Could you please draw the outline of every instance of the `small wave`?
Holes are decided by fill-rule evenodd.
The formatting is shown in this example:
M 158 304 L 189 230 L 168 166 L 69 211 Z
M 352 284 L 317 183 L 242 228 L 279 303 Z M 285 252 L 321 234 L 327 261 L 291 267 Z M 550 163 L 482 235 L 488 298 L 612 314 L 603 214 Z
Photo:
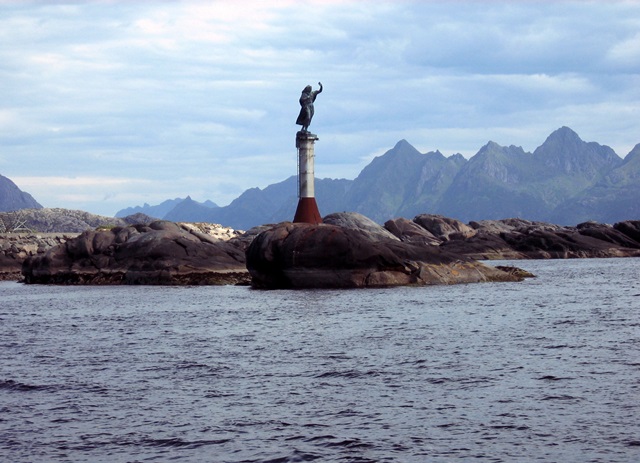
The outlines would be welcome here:
M 350 360 L 352 357 L 343 352 L 339 352 L 341 353 L 328 353 L 323 357 L 328 359 L 337 360 Z
M 501 430 L 515 430 L 522 431 L 531 429 L 527 426 L 523 425 L 518 426 L 516 425 L 493 425 L 488 427 L 492 428 L 490 429 Z
M 195 362 L 184 361 L 184 362 L 177 363 L 176 368 L 181 369 L 194 369 L 192 368 L 199 369 L 228 369 L 228 367 L 220 366 L 222 367 L 213 367 L 209 365 L 201 363 Z
M 331 371 L 323 373 L 316 375 L 316 378 L 331 378 L 335 377 L 342 378 L 356 378 L 368 376 L 377 376 L 381 373 L 376 370 L 361 371 L 355 370 L 347 370 L 345 371 Z
M 279 420 L 254 421 L 252 420 L 230 420 L 224 423 L 231 432 L 235 431 L 239 428 L 252 427 L 256 427 L 267 426 L 272 427 L 275 429 L 280 429 L 285 428 L 291 426 L 291 423 Z
M 459 382 L 466 388 L 473 387 L 490 383 L 491 383 L 495 380 L 493 378 L 485 377 L 479 377 L 477 378 L 473 378 L 461 379 Z
M 221 391 L 215 390 L 208 390 L 210 391 L 205 391 L 205 398 L 218 398 L 231 397 L 235 395 L 234 393 L 230 392 Z
M 302 439 L 306 442 L 312 442 L 322 440 L 329 440 L 336 439 L 336 437 L 332 435 L 321 435 Z
M 431 384 L 441 384 L 446 383 L 452 381 L 452 379 L 450 378 L 442 377 L 438 377 L 436 378 L 426 378 L 426 382 L 430 383 Z
M 339 439 L 335 436 L 331 434 L 323 434 L 323 435 L 304 438 L 304 442 L 313 442 L 322 447 L 341 447 L 349 449 L 372 448 L 375 445 L 364 442 L 357 438 L 351 439 Z
M 454 427 L 459 425 L 455 423 L 447 423 L 443 424 L 437 425 L 434 427 L 446 429 L 449 428 Z
M 323 444 L 324 447 L 340 447 L 350 449 L 358 448 L 356 449 L 373 448 L 375 445 L 368 443 L 364 442 L 357 438 L 355 439 L 345 439 L 340 441 L 334 442 L 328 442 Z
M 550 395 L 542 398 L 541 400 L 545 401 L 550 400 L 573 401 L 577 401 L 581 400 L 577 397 L 576 397 L 569 395 Z
M 552 375 L 546 375 L 539 378 L 538 379 L 538 380 L 547 381 L 553 381 L 570 380 L 575 378 L 567 377 L 559 377 Z
M 154 447 L 166 447 L 189 448 L 191 449 L 209 445 L 217 445 L 227 443 L 233 439 L 198 440 L 190 441 L 184 440 L 180 438 L 170 438 L 162 439 L 146 438 L 139 442 L 143 445 L 146 445 Z
M 557 325 L 555 326 L 562 325 L 575 325 L 582 324 L 586 323 L 583 321 L 579 321 L 572 319 L 566 319 L 564 320 L 560 320 L 553 323 L 553 325 Z
M 0 380 L 0 390 L 6 390 L 23 392 L 43 390 L 48 390 L 54 388 L 54 386 L 46 385 L 33 385 L 19 382 L 12 380 Z
M 415 360 L 408 360 L 397 363 L 401 366 L 408 365 L 414 366 L 416 368 L 426 368 L 426 364 L 429 362 L 425 359 L 419 359 Z
M 312 461 L 320 459 L 323 459 L 323 456 L 305 452 L 301 452 L 297 450 L 293 450 L 293 455 L 266 459 L 260 458 L 261 459 L 242 460 L 242 463 L 286 463 L 301 462 Z

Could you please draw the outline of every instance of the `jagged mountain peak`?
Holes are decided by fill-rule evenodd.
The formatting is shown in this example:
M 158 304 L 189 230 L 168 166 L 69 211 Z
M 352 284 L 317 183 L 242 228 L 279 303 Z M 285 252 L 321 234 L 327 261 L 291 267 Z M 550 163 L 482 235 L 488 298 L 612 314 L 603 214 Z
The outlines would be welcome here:
M 490 157 L 497 157 L 495 156 L 510 158 L 514 158 L 526 154 L 522 147 L 513 145 L 507 146 L 503 146 L 493 141 L 490 141 L 482 147 L 475 156 L 473 156 L 470 160 L 483 161 Z
M 563 126 L 550 134 L 544 142 L 534 151 L 534 155 L 544 158 L 552 157 L 556 158 L 560 157 L 564 158 L 577 156 L 579 152 L 583 150 L 587 143 L 582 140 L 577 133 L 568 127 Z
M 442 153 L 438 150 L 434 151 L 431 151 L 424 154 L 423 156 L 430 157 L 432 160 L 443 161 L 447 159 L 447 157 Z
M 394 147 L 386 152 L 383 157 L 387 155 L 404 156 L 412 156 L 420 154 L 418 150 L 412 145 L 404 139 L 398 141 Z
M 393 149 L 397 149 L 405 147 L 414 147 L 405 139 L 400 139 L 395 145 Z
M 623 161 L 610 147 L 593 142 L 587 143 L 580 138 L 577 133 L 567 127 L 561 127 L 550 135 L 533 153 L 537 160 L 547 169 L 548 173 L 552 175 L 567 174 L 572 176 L 583 175 L 590 180 L 601 174 L 618 166 Z
M 547 137 L 547 141 L 552 141 L 573 142 L 584 142 L 577 133 L 567 126 L 563 126 L 553 132 Z
M 503 148 L 502 146 L 495 142 L 491 140 L 490 140 L 479 150 L 481 151 L 485 150 L 484 151 Z

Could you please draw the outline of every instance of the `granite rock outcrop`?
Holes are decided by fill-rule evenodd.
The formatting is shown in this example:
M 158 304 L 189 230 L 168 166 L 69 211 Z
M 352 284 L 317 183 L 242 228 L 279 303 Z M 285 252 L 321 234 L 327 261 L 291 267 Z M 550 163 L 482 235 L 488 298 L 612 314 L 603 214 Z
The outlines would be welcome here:
M 370 229 L 360 230 L 356 227 L 343 227 L 325 223 L 317 225 L 285 222 L 259 234 L 247 249 L 247 267 L 252 277 L 252 285 L 257 288 L 269 289 L 288 288 L 350 288 L 446 284 L 497 281 L 521 281 L 521 277 L 451 253 L 438 246 L 426 246 L 387 237 L 384 232 L 374 233 Z M 356 225 L 360 218 L 346 215 L 339 220 Z M 333 217 L 334 223 L 340 217 Z
M 357 230 L 368 238 L 372 240 L 390 239 L 391 240 L 400 240 L 395 235 L 378 224 L 369 218 L 359 213 L 354 212 L 348 213 L 333 213 L 326 216 L 322 219 L 324 224 L 334 225 L 343 228 Z
M 0 279 L 22 280 L 28 283 L 105 284 L 250 284 L 262 288 L 340 288 L 465 283 L 483 281 L 514 281 L 527 275 L 518 270 L 493 268 L 476 261 L 502 259 L 531 259 L 640 256 L 640 221 L 625 221 L 612 225 L 589 222 L 570 227 L 518 219 L 490 220 L 465 223 L 443 216 L 422 214 L 411 220 L 400 218 L 387 221 L 384 228 L 358 213 L 337 213 L 325 216 L 325 223 L 314 226 L 287 222 L 260 226 L 243 232 L 208 223 L 177 223 L 160 221 L 86 230 L 82 234 L 12 233 L 0 234 Z
M 48 250 L 42 255 L 29 257 L 23 262 L 22 272 L 25 283 L 96 284 L 248 284 L 249 278 L 244 261 L 244 246 L 231 240 L 223 240 L 172 222 L 156 221 L 147 225 L 139 224 L 105 230 L 91 230 Z
M 423 214 L 414 218 L 413 223 L 420 226 L 436 238 L 431 243 L 449 251 L 454 254 L 468 257 L 479 260 L 520 259 L 592 258 L 603 257 L 629 257 L 640 256 L 640 221 L 626 221 L 611 225 L 592 222 L 585 222 L 574 227 L 517 219 L 472 221 L 467 225 L 455 220 L 440 216 Z M 414 231 L 412 235 L 403 234 L 402 230 L 409 229 L 405 219 L 394 219 L 385 224 L 386 228 L 404 241 L 419 241 L 419 233 Z

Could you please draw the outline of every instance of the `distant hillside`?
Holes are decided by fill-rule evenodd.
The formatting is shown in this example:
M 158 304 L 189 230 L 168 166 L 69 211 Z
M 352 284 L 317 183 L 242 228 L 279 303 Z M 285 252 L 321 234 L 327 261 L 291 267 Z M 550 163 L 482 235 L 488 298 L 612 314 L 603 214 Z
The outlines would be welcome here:
M 316 179 L 316 198 L 322 215 L 343 211 L 358 212 L 380 223 L 396 217 L 410 218 L 423 213 L 439 214 L 466 222 L 481 220 L 498 220 L 510 217 L 572 225 L 591 220 L 608 223 L 640 218 L 640 144 L 622 160 L 610 147 L 593 142 L 584 142 L 571 128 L 563 127 L 553 132 L 532 154 L 516 146 L 503 146 L 490 141 L 468 160 L 458 154 L 446 158 L 438 151 L 422 154 L 403 139 L 383 155 L 375 158 L 354 180 Z M 255 188 L 247 190 L 228 206 L 212 209 L 188 203 L 188 215 L 175 206 L 173 213 L 160 218 L 188 221 L 208 221 L 239 229 L 247 229 L 257 225 L 293 219 L 297 202 L 297 178 L 293 176 L 263 189 Z
M 14 182 L 0 174 L 0 212 L 2 211 L 6 212 L 29 208 L 37 209 L 42 207 L 31 195 L 19 189 Z
M 604 223 L 616 223 L 624 218 L 633 219 L 640 219 L 640 144 L 637 144 L 634 148 L 617 167 L 611 170 L 599 181 L 592 186 L 582 191 L 556 208 L 551 216 L 551 220 L 557 220 L 570 223 L 581 221 L 586 217 L 592 220 Z
M 146 203 L 142 206 L 138 206 L 126 208 L 119 211 L 115 214 L 115 217 L 126 217 L 138 213 L 142 213 L 148 216 L 160 219 L 164 218 L 175 209 L 178 208 L 179 214 L 188 214 L 188 207 L 195 205 L 199 205 L 208 208 L 213 208 L 218 207 L 216 204 L 208 200 L 203 203 L 199 203 L 192 200 L 189 196 L 186 198 L 177 198 L 167 200 L 158 205 L 152 206 Z
M 195 221 L 205 221 L 222 224 L 237 229 L 246 230 L 255 226 L 270 223 L 276 223 L 287 220 L 292 220 L 297 206 L 297 177 L 293 176 L 282 182 L 271 185 L 262 190 L 258 188 L 253 188 L 246 191 L 227 206 L 208 210 L 202 210 L 203 214 Z M 344 196 L 351 186 L 352 181 L 343 179 L 315 179 L 315 185 L 316 199 L 321 202 L 320 211 L 323 215 L 339 210 Z
M 6 224 L 4 232 L 12 232 L 16 228 L 46 233 L 69 232 L 81 232 L 101 227 L 125 226 L 131 223 L 143 222 L 151 222 L 150 218 L 140 214 L 133 216 L 134 220 L 101 216 L 78 210 L 72 210 L 60 208 L 41 208 L 37 209 L 26 209 L 10 212 L 0 212 L 0 230 L 2 224 Z

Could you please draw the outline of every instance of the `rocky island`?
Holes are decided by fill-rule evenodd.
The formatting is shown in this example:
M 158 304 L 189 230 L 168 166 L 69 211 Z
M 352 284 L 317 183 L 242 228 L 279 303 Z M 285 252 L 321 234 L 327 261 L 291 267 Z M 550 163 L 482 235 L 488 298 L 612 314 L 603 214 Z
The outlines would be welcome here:
M 388 221 L 382 226 L 357 213 L 339 213 L 325 216 L 321 225 L 283 223 L 259 226 L 244 233 L 212 224 L 193 224 L 158 221 L 85 230 L 81 233 L 0 233 L 0 277 L 32 283 L 79 284 L 253 284 L 256 288 L 307 287 L 335 288 L 462 283 L 486 281 L 515 281 L 522 277 L 478 261 L 513 259 L 538 259 L 640 256 L 640 221 L 625 221 L 611 225 L 588 222 L 572 227 L 515 219 L 463 223 L 458 220 L 437 215 L 421 214 L 412 220 L 401 218 Z
M 305 288 L 350 288 L 469 283 L 495 281 L 521 281 L 518 276 L 447 251 L 438 246 L 423 246 L 363 232 L 357 229 L 328 224 L 287 223 L 278 225 L 258 235 L 247 250 L 247 266 L 252 277 L 252 285 L 257 288 L 270 289 Z

